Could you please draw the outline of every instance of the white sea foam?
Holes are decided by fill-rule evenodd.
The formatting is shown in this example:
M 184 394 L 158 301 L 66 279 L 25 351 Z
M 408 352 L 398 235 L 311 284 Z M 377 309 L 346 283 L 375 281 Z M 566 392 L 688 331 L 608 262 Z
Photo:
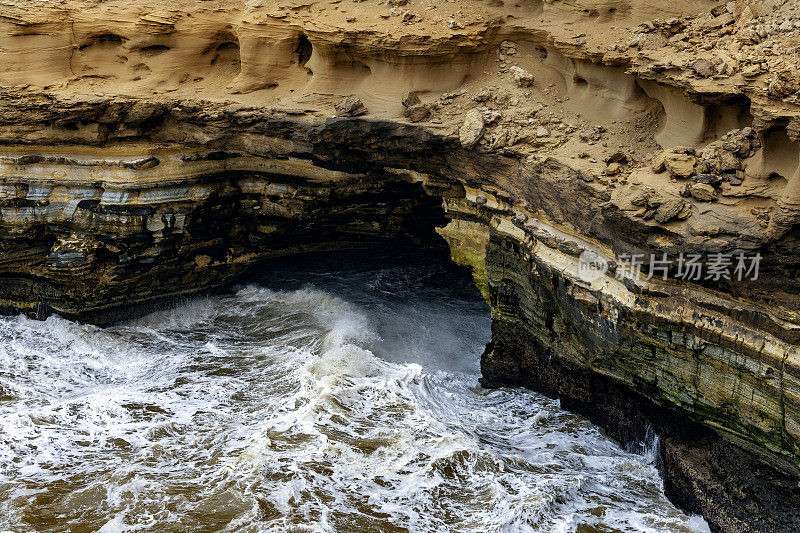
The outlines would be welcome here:
M 0 392 L 11 398 L 0 405 L 0 527 L 24 529 L 56 512 L 64 525 L 108 532 L 205 528 L 271 531 L 381 530 L 391 525 L 416 531 L 574 531 L 577 524 L 646 531 L 707 531 L 704 521 L 683 515 L 665 500 L 652 458 L 623 451 L 580 417 L 562 411 L 556 403 L 530 392 L 511 390 L 486 391 L 476 386 L 475 362 L 486 339 L 485 318 L 472 308 L 431 298 L 415 302 L 382 300 L 367 308 L 329 290 L 311 287 L 281 291 L 251 285 L 230 296 L 201 299 L 112 328 L 100 329 L 53 318 L 40 323 L 23 318 L 0 318 Z M 375 293 L 390 294 L 395 286 L 385 279 Z M 53 500 L 49 507 L 36 502 L 44 496 Z

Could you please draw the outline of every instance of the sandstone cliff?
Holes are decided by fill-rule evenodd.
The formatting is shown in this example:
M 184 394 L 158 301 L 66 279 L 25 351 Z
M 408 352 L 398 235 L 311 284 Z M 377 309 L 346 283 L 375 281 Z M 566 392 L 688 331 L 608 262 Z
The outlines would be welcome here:
M 104 323 L 163 300 L 217 287 L 274 256 L 400 239 L 434 247 L 445 239 L 453 259 L 472 268 L 478 285 L 492 306 L 494 338 L 482 359 L 485 385 L 521 384 L 560 396 L 568 407 L 585 413 L 623 440 L 635 440 L 651 426 L 659 432 L 668 494 L 722 531 L 795 531 L 800 517 L 800 147 L 800 5 L 791 0 L 737 2 L 621 0 L 306 1 L 98 2 L 5 2 L 0 3 L 0 301 L 5 312 L 52 313 Z M 633 254 L 676 257 L 682 254 L 760 254 L 759 279 L 674 279 L 674 264 L 666 280 L 647 271 L 619 277 L 616 270 Z M 588 280 L 579 270 L 588 252 L 606 267 Z

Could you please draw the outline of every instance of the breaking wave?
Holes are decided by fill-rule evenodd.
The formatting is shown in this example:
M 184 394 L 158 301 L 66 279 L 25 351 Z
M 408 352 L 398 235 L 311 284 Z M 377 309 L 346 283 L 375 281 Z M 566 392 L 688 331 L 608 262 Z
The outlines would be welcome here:
M 479 356 L 489 336 L 487 308 L 466 281 L 437 263 L 388 266 L 359 259 L 354 264 L 338 259 L 285 265 L 229 294 L 199 299 L 110 328 L 97 328 L 53 317 L 41 322 L 18 317 L 0 319 L 0 528 L 15 531 L 56 530 L 143 531 L 575 531 L 582 525 L 601 531 L 708 531 L 702 519 L 686 516 L 665 500 L 652 455 L 627 453 L 584 419 L 562 410 L 557 402 L 525 390 L 485 390 L 477 385 Z

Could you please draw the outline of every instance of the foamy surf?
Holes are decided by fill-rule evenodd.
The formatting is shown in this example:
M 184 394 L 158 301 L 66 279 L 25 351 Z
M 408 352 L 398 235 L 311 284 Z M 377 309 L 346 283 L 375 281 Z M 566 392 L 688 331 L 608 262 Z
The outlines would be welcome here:
M 477 361 L 489 334 L 487 311 L 468 283 L 435 264 L 400 268 L 361 264 L 355 271 L 331 262 L 273 272 L 266 282 L 249 284 L 228 295 L 204 298 L 104 330 L 55 318 L 40 323 L 19 317 L 0 319 L 0 530 L 194 531 L 198 529 L 237 531 L 575 531 L 579 525 L 622 531 L 708 531 L 702 519 L 686 516 L 665 500 L 652 455 L 623 451 L 582 418 L 563 411 L 556 402 L 524 390 L 484 390 L 477 386 Z

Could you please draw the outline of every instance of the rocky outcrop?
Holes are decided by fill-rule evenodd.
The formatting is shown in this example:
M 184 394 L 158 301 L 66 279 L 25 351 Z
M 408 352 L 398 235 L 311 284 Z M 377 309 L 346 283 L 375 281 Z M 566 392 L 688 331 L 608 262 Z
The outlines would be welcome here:
M 525 385 L 561 398 L 564 406 L 586 414 L 624 442 L 636 441 L 653 428 L 658 433 L 667 494 L 686 509 L 702 513 L 718 531 L 795 531 L 800 517 L 800 253 L 800 115 L 793 73 L 800 15 L 794 2 L 610 2 L 460 2 L 459 12 L 410 1 L 401 5 L 355 2 L 260 5 L 213 1 L 171 6 L 109 2 L 8 4 L 0 17 L 0 308 L 42 317 L 51 312 L 104 324 L 172 298 L 220 287 L 274 256 L 402 241 L 430 247 L 447 245 L 454 261 L 469 266 L 492 309 L 493 339 L 481 361 L 485 386 Z M 716 273 L 687 276 L 687 257 L 716 258 Z M 750 260 L 743 275 L 736 276 L 736 257 Z

